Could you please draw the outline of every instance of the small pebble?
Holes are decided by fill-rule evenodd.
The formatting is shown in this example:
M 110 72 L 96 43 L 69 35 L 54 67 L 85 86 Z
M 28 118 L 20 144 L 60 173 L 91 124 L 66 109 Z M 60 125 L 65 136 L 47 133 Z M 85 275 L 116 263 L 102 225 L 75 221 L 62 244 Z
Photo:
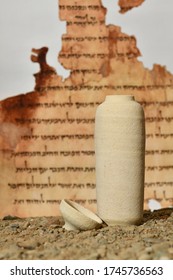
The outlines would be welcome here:
M 150 260 L 151 258 L 152 257 L 148 254 L 143 253 L 145 254 L 140 255 L 138 259 L 141 260 Z
M 146 247 L 145 250 L 145 252 L 149 254 L 153 252 L 153 248 L 151 247 Z
M 17 244 L 18 246 L 28 250 L 34 250 L 39 244 L 40 246 L 40 243 L 36 241 L 24 241 L 20 242 Z
M 24 223 L 22 228 L 25 229 L 26 229 L 30 226 L 30 222 L 28 221 Z
M 13 229 L 18 229 L 20 227 L 19 224 L 12 224 L 9 226 Z

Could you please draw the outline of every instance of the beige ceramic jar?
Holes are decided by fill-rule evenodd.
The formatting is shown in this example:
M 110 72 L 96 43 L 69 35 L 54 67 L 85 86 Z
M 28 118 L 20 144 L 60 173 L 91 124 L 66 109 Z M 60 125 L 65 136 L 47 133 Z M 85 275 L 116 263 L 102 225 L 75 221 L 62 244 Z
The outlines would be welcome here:
M 105 102 L 98 106 L 96 113 L 95 136 L 96 168 L 96 182 L 97 204 L 98 213 L 99 217 L 109 225 L 122 224 L 138 224 L 142 221 L 143 213 L 144 187 L 144 174 L 145 144 L 145 130 L 144 113 L 141 105 L 135 101 L 133 96 L 121 95 L 111 95 L 106 97 Z

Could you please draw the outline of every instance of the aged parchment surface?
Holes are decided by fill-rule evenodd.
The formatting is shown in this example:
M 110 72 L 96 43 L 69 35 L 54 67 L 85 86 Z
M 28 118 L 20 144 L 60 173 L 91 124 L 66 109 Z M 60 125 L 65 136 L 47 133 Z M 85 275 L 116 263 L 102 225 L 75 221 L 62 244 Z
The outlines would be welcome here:
M 58 205 L 63 198 L 70 198 L 84 205 L 92 210 L 96 211 L 95 172 L 94 137 L 94 121 L 96 108 L 105 98 L 106 94 L 132 94 L 142 104 L 145 111 L 146 125 L 145 208 L 148 209 L 148 201 L 152 198 L 160 202 L 162 207 L 173 206 L 173 81 L 173 75 L 160 65 L 154 65 L 152 70 L 146 69 L 137 57 L 141 55 L 137 45 L 136 37 L 123 33 L 120 27 L 111 25 L 106 26 L 105 21 L 106 10 L 102 5 L 100 0 L 77 0 L 73 1 L 59 0 L 59 9 L 60 19 L 67 22 L 67 29 L 62 38 L 62 48 L 58 58 L 64 67 L 71 70 L 70 76 L 64 81 L 59 73 L 46 63 L 47 48 L 33 49 L 32 61 L 40 64 L 40 72 L 35 75 L 36 82 L 35 91 L 6 99 L 0 103 L 0 162 L 1 166 L 0 193 L 0 216 L 11 215 L 16 215 L 21 217 L 46 215 L 47 216 L 60 214 Z M 144 1 L 135 1 L 137 6 Z
M 145 0 L 119 0 L 118 3 L 120 7 L 120 13 L 125 13 L 132 9 L 141 5 Z

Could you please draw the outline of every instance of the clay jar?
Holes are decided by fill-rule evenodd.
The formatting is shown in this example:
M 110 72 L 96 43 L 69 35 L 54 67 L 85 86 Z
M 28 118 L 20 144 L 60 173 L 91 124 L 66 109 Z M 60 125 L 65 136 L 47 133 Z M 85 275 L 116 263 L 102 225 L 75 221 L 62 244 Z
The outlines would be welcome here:
M 133 96 L 127 95 L 108 95 L 102 104 L 98 106 L 96 113 L 95 134 L 96 169 L 96 188 L 98 216 L 109 225 L 122 224 L 140 224 L 143 216 L 144 184 L 144 169 L 145 147 L 145 132 L 144 113 L 141 105 L 135 101 Z

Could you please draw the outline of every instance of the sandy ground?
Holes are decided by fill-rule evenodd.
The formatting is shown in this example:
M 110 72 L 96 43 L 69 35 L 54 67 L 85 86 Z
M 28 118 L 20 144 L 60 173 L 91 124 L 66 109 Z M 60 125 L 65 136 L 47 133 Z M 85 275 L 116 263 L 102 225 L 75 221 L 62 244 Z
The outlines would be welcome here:
M 173 259 L 173 208 L 169 208 L 158 210 L 153 212 L 145 211 L 143 222 L 140 226 L 122 226 L 118 225 L 113 227 L 109 227 L 104 225 L 99 229 L 80 232 L 78 231 L 67 231 L 62 228 L 63 222 L 62 217 L 49 217 L 27 218 L 23 219 L 9 216 L 5 217 L 0 222 L 0 259 L 18 259 L 22 260 L 31 259 L 61 259 L 65 260 L 78 259 L 86 260 L 107 259 L 118 259 L 122 260 L 131 259 L 139 259 L 156 260 Z

